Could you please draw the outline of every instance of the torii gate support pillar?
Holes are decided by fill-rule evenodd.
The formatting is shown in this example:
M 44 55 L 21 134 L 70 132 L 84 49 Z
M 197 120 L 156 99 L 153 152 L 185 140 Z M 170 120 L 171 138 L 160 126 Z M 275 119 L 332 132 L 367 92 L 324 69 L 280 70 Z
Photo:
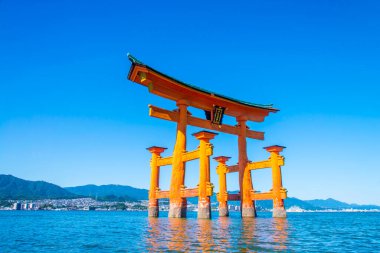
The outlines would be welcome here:
M 276 146 L 270 146 L 265 148 L 269 153 L 270 151 L 270 158 L 272 170 L 272 180 L 273 184 L 272 188 L 273 194 L 273 215 L 271 215 L 275 218 L 285 218 L 286 216 L 286 211 L 284 205 L 284 201 L 281 197 L 281 192 L 285 190 L 282 185 L 282 181 L 281 168 L 278 163 L 278 157 L 280 156 L 279 153 L 286 147 L 274 145 Z
M 156 197 L 156 192 L 159 188 L 159 180 L 160 168 L 157 164 L 157 161 L 159 157 L 160 159 L 160 154 L 165 151 L 166 148 L 154 146 L 146 149 L 152 154 L 151 162 L 150 160 L 151 172 L 151 178 L 149 194 L 149 198 L 148 215 L 150 217 L 158 217 L 159 213 L 159 205 L 158 200 Z
M 207 148 L 212 146 L 209 141 L 214 138 L 217 134 L 212 132 L 206 131 L 202 131 L 197 133 L 193 134 L 200 142 L 199 150 L 200 166 L 199 194 L 198 205 L 198 218 L 203 219 L 207 219 L 211 218 L 211 207 L 210 198 L 207 193 L 207 189 L 213 188 L 210 180 L 210 159 L 207 153 Z
M 219 205 L 219 216 L 222 217 L 227 217 L 229 216 L 228 205 L 228 194 L 227 189 L 226 174 L 228 170 L 226 164 L 226 162 L 231 158 L 229 157 L 223 156 L 219 156 L 214 158 L 218 163 L 217 169 L 217 173 L 219 177 L 219 192 L 217 196 L 218 197 Z

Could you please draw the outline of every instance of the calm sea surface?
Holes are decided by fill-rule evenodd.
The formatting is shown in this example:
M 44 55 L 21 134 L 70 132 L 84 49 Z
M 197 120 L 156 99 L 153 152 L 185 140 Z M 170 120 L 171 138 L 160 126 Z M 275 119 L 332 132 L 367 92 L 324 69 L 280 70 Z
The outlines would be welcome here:
M 164 252 L 169 251 L 173 252 L 182 251 L 193 252 L 206 251 L 229 252 L 271 252 L 275 251 L 292 252 L 380 252 L 380 213 L 289 213 L 287 219 L 274 219 L 270 217 L 271 213 L 258 213 L 259 217 L 255 219 L 241 219 L 238 213 L 232 213 L 230 218 L 219 218 L 215 212 L 212 220 L 196 220 L 196 213 L 188 212 L 188 219 L 166 219 L 167 213 L 161 213 L 163 217 L 159 218 L 147 218 L 147 212 L 132 212 L 50 211 L 0 211 L 0 252 L 150 252 L 155 251 Z

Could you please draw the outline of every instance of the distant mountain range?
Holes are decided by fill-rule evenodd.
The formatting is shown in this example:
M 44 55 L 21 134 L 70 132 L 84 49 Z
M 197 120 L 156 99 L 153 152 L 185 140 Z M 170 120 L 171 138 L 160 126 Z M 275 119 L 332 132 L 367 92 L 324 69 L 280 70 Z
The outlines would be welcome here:
M 78 196 L 56 185 L 42 181 L 29 181 L 25 180 L 9 175 L 0 175 L 0 200 L 9 199 L 26 199 L 30 200 L 43 199 L 53 199 L 74 198 L 78 197 Z
M 99 186 L 93 185 L 89 185 L 63 188 L 53 184 L 42 181 L 28 181 L 9 175 L 0 175 L 0 200 L 26 200 L 49 199 L 57 199 L 89 197 L 100 200 L 119 201 L 123 201 L 148 200 L 148 190 L 144 189 L 140 189 L 128 186 L 118 185 L 103 185 Z M 314 210 L 333 209 L 337 210 L 354 208 L 352 209 L 380 209 L 380 206 L 372 205 L 361 205 L 344 203 L 330 198 L 325 200 L 320 199 L 310 200 L 301 200 L 297 198 L 290 197 L 285 200 L 285 207 L 297 206 L 306 210 Z M 258 209 L 272 209 L 272 201 L 270 200 L 255 201 Z M 189 198 L 188 201 L 195 204 L 197 203 L 197 198 Z M 217 203 L 215 193 L 211 198 L 211 202 Z M 238 202 L 228 202 L 231 204 L 239 205 Z
M 42 181 L 29 181 L 18 178 L 11 175 L 0 175 L 0 200 L 5 200 L 9 199 L 16 200 L 26 200 L 49 199 L 62 199 L 75 198 L 90 197 L 102 201 L 129 201 L 144 200 L 148 199 L 148 190 L 135 188 L 129 186 L 115 185 L 101 185 L 103 186 L 89 185 L 63 188 L 53 184 Z
M 99 186 L 93 185 L 89 185 L 73 187 L 67 187 L 64 189 L 77 195 L 83 196 L 87 196 L 95 199 L 102 200 L 116 200 L 125 201 L 148 200 L 148 190 L 135 188 L 129 186 L 115 185 L 103 185 Z

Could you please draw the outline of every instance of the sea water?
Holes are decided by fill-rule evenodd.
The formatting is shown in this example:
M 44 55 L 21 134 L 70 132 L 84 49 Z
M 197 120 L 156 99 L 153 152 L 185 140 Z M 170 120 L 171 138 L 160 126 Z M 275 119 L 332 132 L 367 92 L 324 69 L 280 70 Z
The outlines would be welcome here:
M 288 213 L 288 219 L 279 219 L 271 218 L 271 213 L 259 213 L 257 218 L 241 218 L 238 213 L 231 213 L 231 217 L 219 217 L 214 212 L 212 220 L 197 220 L 195 212 L 189 212 L 187 219 L 168 219 L 165 212 L 160 212 L 161 218 L 148 218 L 146 212 L 66 211 L 0 211 L 0 252 L 156 252 L 202 252 L 206 251 L 225 252 L 374 252 L 380 252 L 380 213 Z

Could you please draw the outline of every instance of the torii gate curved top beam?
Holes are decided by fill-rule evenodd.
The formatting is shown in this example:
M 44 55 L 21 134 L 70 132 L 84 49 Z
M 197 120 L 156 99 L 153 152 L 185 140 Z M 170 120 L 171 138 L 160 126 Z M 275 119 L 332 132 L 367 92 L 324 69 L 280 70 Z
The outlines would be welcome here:
M 263 105 L 246 102 L 230 98 L 226 96 L 211 92 L 189 84 L 184 83 L 158 71 L 136 59 L 136 58 L 129 54 L 128 57 L 132 64 L 127 78 L 132 81 L 148 87 L 149 91 L 152 93 L 165 98 L 176 101 L 183 99 L 187 101 L 189 106 L 195 107 L 203 110 L 210 111 L 212 110 L 214 105 L 217 105 L 226 108 L 224 114 L 238 118 L 243 117 L 247 120 L 258 122 L 264 121 L 265 117 L 271 112 L 275 113 L 280 110 L 273 108 L 273 105 Z

